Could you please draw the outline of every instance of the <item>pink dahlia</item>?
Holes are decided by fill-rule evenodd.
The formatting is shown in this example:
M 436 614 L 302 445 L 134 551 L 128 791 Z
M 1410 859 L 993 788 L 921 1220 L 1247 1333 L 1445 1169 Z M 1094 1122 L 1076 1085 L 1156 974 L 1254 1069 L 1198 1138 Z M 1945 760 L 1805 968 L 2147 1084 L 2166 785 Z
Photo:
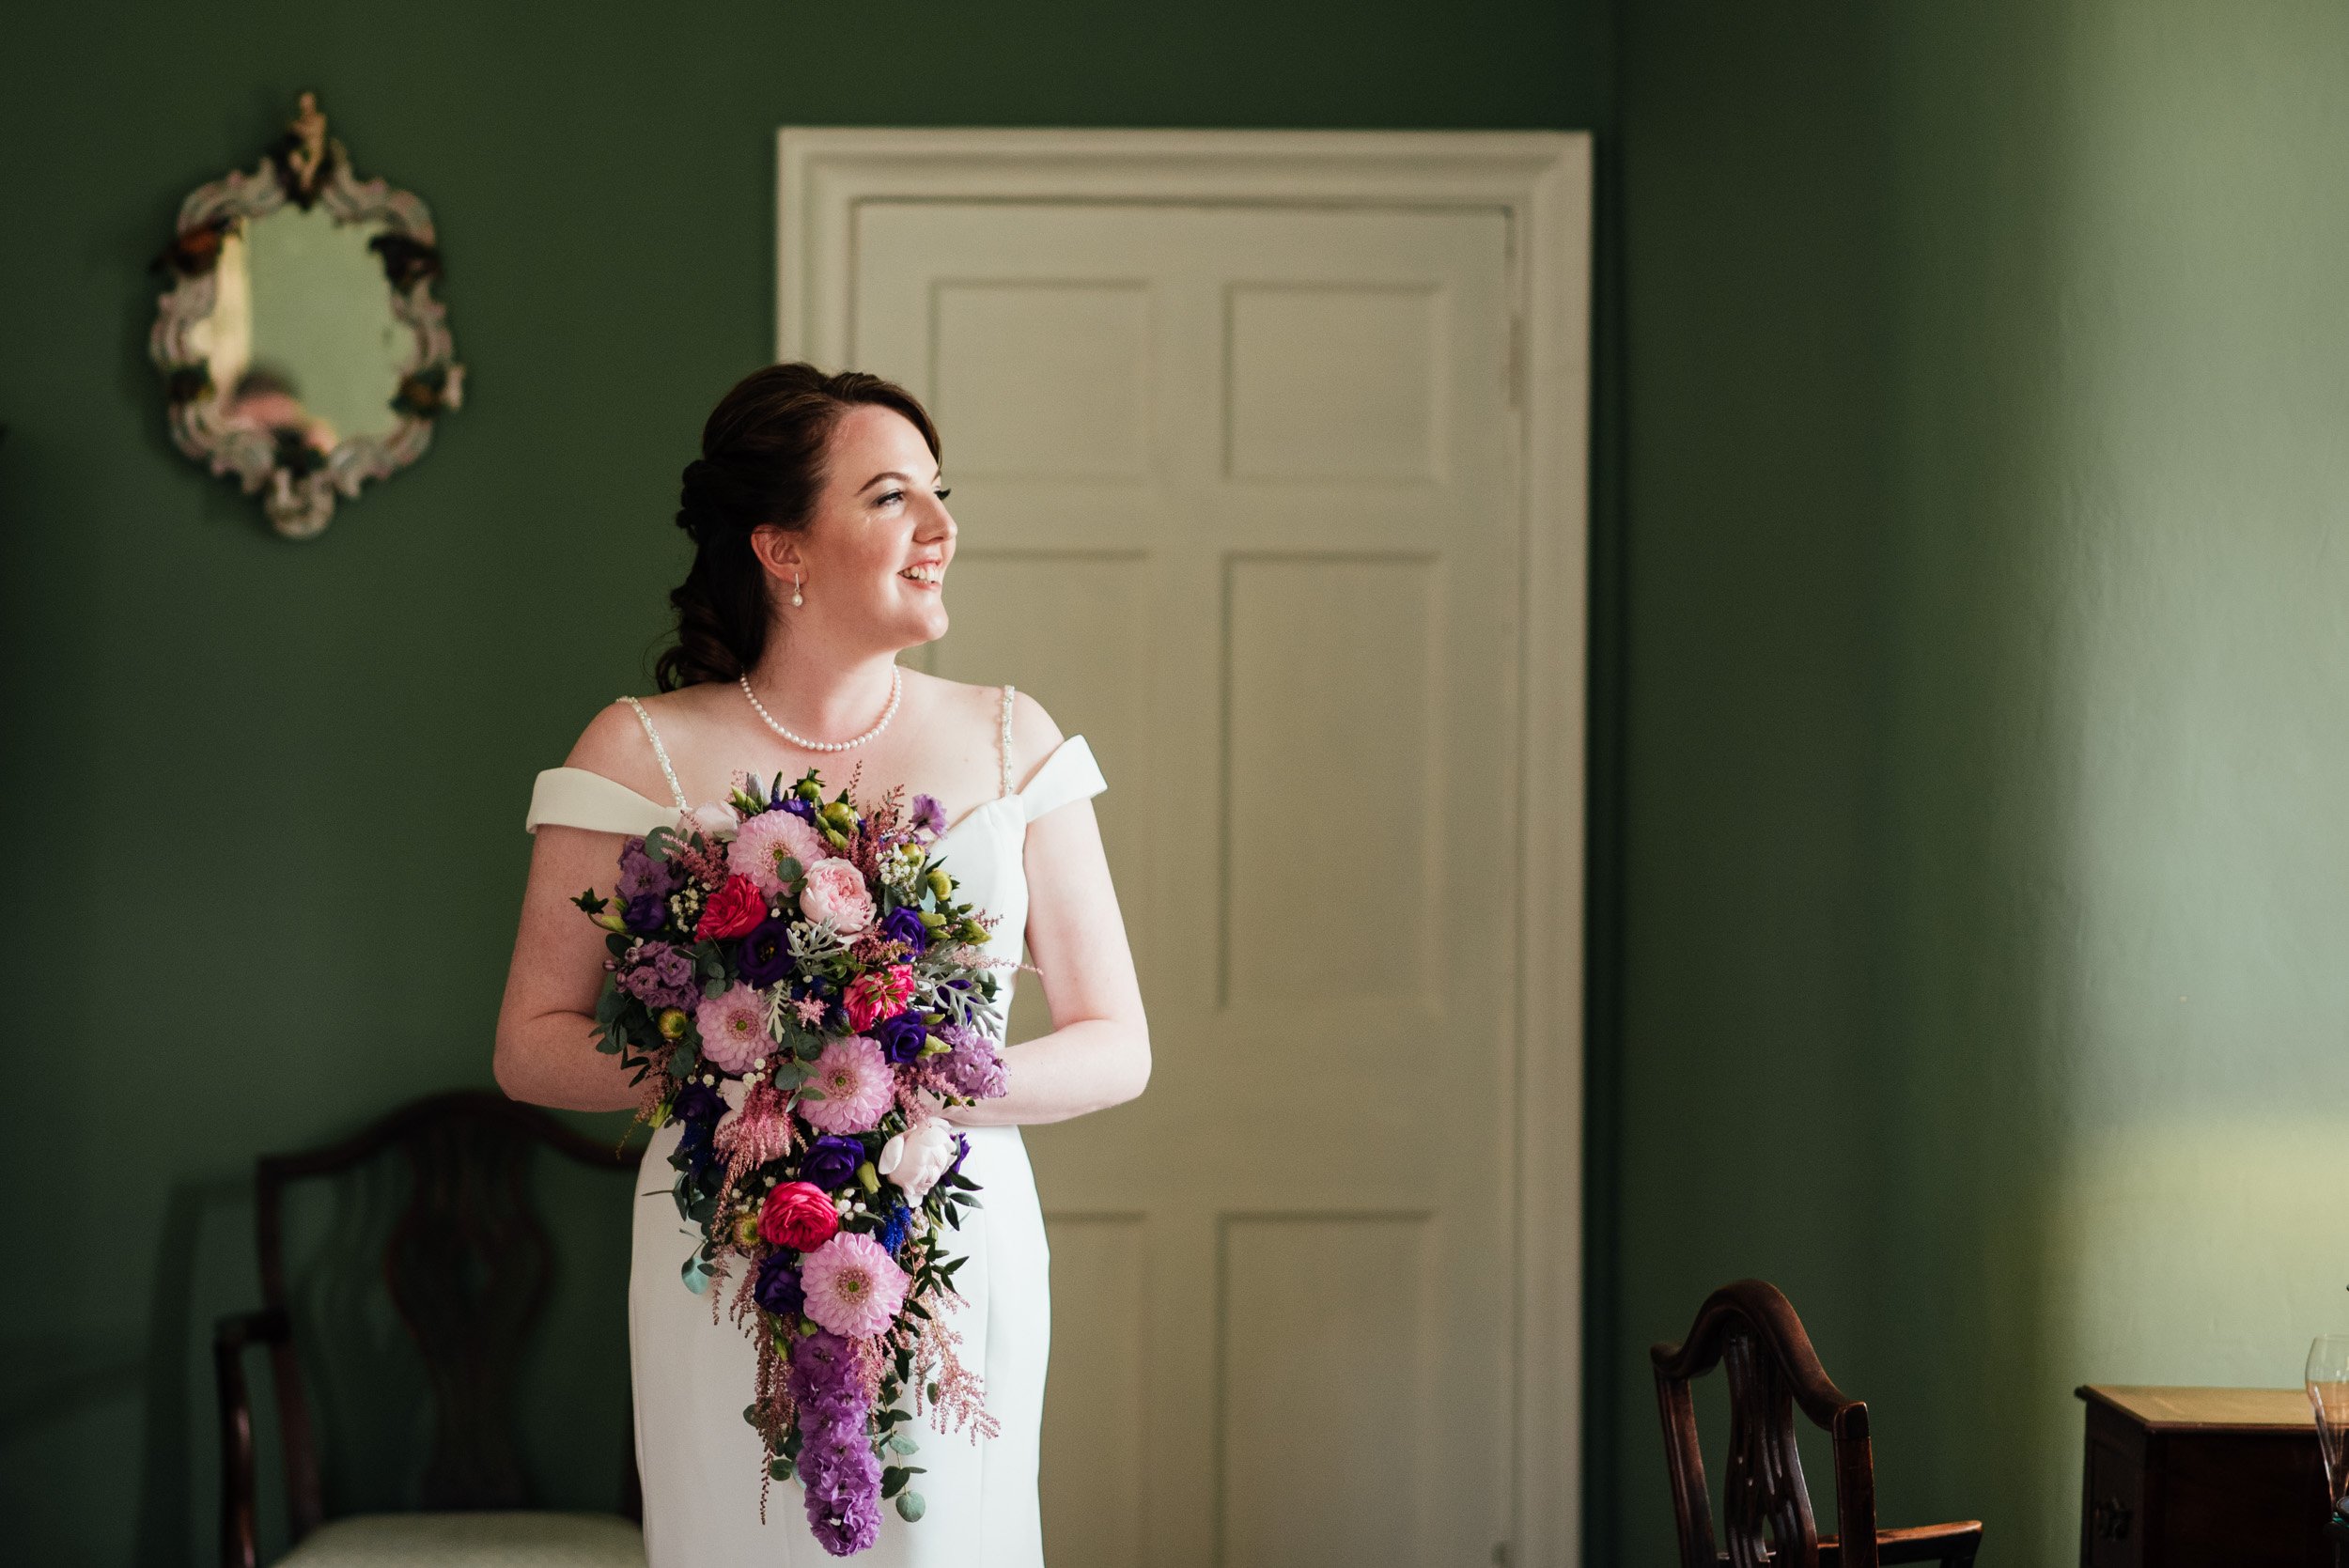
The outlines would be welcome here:
M 832 853 L 811 825 L 791 812 L 777 810 L 757 815 L 743 823 L 726 851 L 730 869 L 748 877 L 763 893 L 779 896 L 786 891 L 778 866 L 786 857 L 798 862 L 803 873 Z
M 757 1057 L 768 1053 L 770 1039 L 766 1030 L 766 1003 L 754 989 L 738 983 L 717 997 L 702 1000 L 695 1012 L 695 1024 L 701 1037 L 703 1056 L 728 1072 L 739 1074 L 748 1070 Z
M 850 1135 L 870 1131 L 894 1103 L 893 1073 L 878 1043 L 868 1037 L 854 1035 L 831 1040 L 812 1066 L 807 1084 L 825 1096 L 820 1099 L 801 1098 L 796 1109 L 808 1123 L 826 1133 Z
M 842 1231 L 805 1256 L 801 1268 L 806 1315 L 832 1333 L 850 1338 L 866 1338 L 886 1332 L 901 1308 L 910 1282 L 908 1275 L 869 1234 Z

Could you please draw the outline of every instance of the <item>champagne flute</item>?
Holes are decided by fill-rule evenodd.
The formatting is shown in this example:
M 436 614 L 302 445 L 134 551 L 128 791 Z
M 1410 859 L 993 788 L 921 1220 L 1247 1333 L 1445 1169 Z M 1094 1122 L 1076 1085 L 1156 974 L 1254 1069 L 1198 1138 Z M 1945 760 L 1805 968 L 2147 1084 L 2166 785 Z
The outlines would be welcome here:
M 2344 1512 L 2344 1493 L 2349 1491 L 2349 1334 L 2320 1335 L 2312 1341 L 2305 1369 L 2306 1389 L 2314 1416 L 2329 1501 L 2335 1513 Z

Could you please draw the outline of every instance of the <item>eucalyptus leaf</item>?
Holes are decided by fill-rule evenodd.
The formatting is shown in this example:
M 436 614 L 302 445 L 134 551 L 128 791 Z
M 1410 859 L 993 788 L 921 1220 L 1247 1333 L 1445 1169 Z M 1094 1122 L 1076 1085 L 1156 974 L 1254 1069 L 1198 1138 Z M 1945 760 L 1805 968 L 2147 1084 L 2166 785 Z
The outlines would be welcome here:
M 908 1490 L 896 1498 L 894 1505 L 901 1518 L 910 1523 L 918 1522 L 924 1515 L 926 1508 L 923 1497 L 917 1492 Z

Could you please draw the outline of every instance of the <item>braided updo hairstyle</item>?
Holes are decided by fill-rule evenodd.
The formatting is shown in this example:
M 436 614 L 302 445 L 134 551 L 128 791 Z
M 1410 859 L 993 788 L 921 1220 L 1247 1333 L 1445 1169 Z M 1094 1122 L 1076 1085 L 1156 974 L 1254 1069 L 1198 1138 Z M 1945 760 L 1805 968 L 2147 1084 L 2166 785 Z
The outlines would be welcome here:
M 752 550 L 752 533 L 764 524 L 802 531 L 825 479 L 825 453 L 831 434 L 844 415 L 856 405 L 884 406 L 902 415 L 921 432 L 935 459 L 941 448 L 934 425 L 920 402 L 901 385 L 855 370 L 828 374 L 801 362 L 767 366 L 742 379 L 721 399 L 704 426 L 700 457 L 683 469 L 677 524 L 696 544 L 695 556 L 684 582 L 669 595 L 677 617 L 676 642 L 656 660 L 655 678 L 661 691 L 710 681 L 731 681 L 757 664 L 770 632 L 772 611 L 764 570 Z

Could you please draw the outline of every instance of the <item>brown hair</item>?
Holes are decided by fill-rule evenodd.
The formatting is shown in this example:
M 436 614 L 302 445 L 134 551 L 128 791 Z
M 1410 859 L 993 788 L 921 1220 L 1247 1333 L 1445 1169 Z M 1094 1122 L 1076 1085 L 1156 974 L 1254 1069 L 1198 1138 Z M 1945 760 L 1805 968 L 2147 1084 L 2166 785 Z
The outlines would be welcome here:
M 771 625 L 771 606 L 763 570 L 751 547 L 752 533 L 767 523 L 801 531 L 825 479 L 824 457 L 831 433 L 849 409 L 863 404 L 890 408 L 916 426 L 936 458 L 941 446 L 933 423 L 920 402 L 900 385 L 856 370 L 827 374 L 803 362 L 768 365 L 741 380 L 721 399 L 703 427 L 701 457 L 684 467 L 676 524 L 695 541 L 696 554 L 684 581 L 669 597 L 677 617 L 676 641 L 655 662 L 656 682 L 663 691 L 704 682 L 736 679 L 761 659 Z

